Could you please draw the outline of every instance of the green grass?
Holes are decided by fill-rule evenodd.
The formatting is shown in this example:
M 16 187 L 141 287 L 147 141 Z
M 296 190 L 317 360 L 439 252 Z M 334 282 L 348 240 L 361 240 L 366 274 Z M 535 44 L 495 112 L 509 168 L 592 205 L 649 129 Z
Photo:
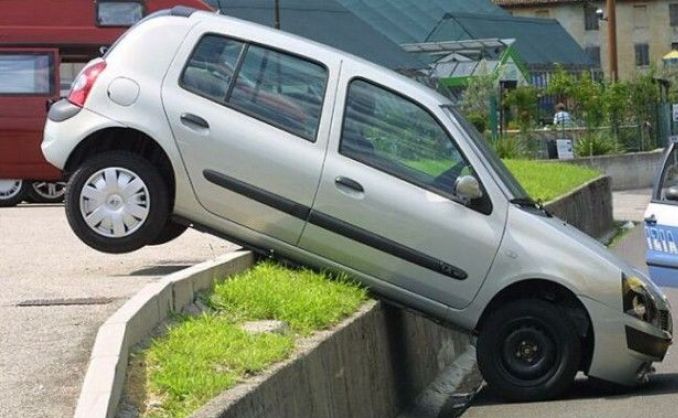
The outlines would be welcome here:
M 212 306 L 223 311 L 236 318 L 255 320 L 273 319 L 284 321 L 297 333 L 306 334 L 315 330 L 326 328 L 355 311 L 365 298 L 365 291 L 355 286 L 349 285 L 345 277 L 341 277 L 329 282 L 325 276 L 309 270 L 289 270 L 272 263 L 263 263 L 248 271 L 217 286 L 210 300 Z
M 565 194 L 582 185 L 598 177 L 601 174 L 595 170 L 585 167 L 562 163 L 550 163 L 526 160 L 504 160 L 505 164 L 523 186 L 530 196 L 535 199 L 540 201 L 547 202 Z
M 195 317 L 177 316 L 164 335 L 154 339 L 148 348 L 133 355 L 127 386 L 127 396 L 140 410 L 142 417 L 165 418 L 186 417 L 219 393 L 232 387 L 249 376 L 257 374 L 271 365 L 288 357 L 293 350 L 297 339 L 315 331 L 329 328 L 357 310 L 367 299 L 366 290 L 352 283 L 345 276 L 333 277 L 331 281 L 327 275 L 307 270 L 288 269 L 272 262 L 264 262 L 216 286 L 207 303 L 216 311 Z M 250 335 L 240 329 L 243 322 L 264 319 L 282 320 L 289 324 L 290 332 L 285 335 L 271 334 Z M 149 399 L 153 401 L 154 407 L 145 409 Z
M 523 186 L 531 197 L 538 201 L 548 202 L 598 177 L 600 173 L 590 168 L 562 163 L 551 163 L 529 160 L 504 160 L 505 164 Z M 439 161 L 433 160 L 406 161 L 408 166 L 428 174 L 433 177 L 437 177 L 449 169 L 454 163 L 445 160 Z M 468 174 L 467 170 L 461 174 Z

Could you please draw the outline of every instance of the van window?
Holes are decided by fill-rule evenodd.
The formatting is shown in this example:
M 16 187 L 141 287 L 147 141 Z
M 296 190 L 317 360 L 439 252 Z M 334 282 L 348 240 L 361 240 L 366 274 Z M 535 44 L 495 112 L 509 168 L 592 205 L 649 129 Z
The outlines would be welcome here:
M 127 1 L 123 0 L 98 0 L 96 11 L 97 24 L 100 26 L 132 26 L 143 18 L 144 12 L 144 4 L 138 0 L 131 0 Z
M 201 39 L 190 58 L 182 76 L 181 83 L 182 87 L 197 94 L 224 104 L 226 95 L 234 75 L 237 62 L 243 48 L 244 43 L 214 35 L 207 35 Z
M 49 95 L 53 90 L 52 82 L 54 67 L 53 59 L 51 54 L 32 53 L 28 54 L 22 54 L 4 53 L 0 55 L 0 94 L 7 95 Z
M 323 66 L 294 56 L 252 45 L 248 49 L 234 85 L 232 93 L 228 101 L 230 105 L 250 115 L 307 140 L 315 141 L 320 118 L 328 72 Z
M 349 87 L 340 147 L 341 154 L 429 190 L 450 196 L 454 194 L 454 184 L 458 176 L 472 174 L 470 166 L 463 157 L 445 130 L 430 113 L 410 100 L 395 93 L 362 80 L 354 80 Z
M 673 187 L 678 187 L 678 146 L 675 146 L 669 155 L 661 180 L 660 188 L 659 190 L 660 194 L 659 198 L 662 200 L 666 200 L 666 194 L 669 189 Z

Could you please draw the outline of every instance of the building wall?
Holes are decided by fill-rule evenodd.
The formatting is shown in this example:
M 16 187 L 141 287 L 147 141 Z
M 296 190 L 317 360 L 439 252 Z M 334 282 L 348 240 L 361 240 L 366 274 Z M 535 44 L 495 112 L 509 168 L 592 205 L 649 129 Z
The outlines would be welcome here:
M 648 44 L 650 63 L 660 68 L 662 64 L 662 57 L 672 50 L 672 43 L 678 43 L 678 27 L 670 27 L 669 4 L 678 4 L 678 0 L 655 0 L 651 1 L 621 0 L 617 2 L 617 25 L 619 76 L 621 80 L 628 80 L 638 71 L 646 71 L 649 67 L 637 67 L 635 57 L 635 44 Z M 513 15 L 531 17 L 547 17 L 557 19 L 561 24 L 584 49 L 591 47 L 600 47 L 602 70 L 609 76 L 607 21 L 599 21 L 599 30 L 585 31 L 585 7 L 584 2 L 555 5 L 551 4 L 523 7 L 507 7 Z M 634 10 L 635 6 L 645 6 L 647 17 L 645 26 Z M 589 2 L 592 6 L 605 10 L 605 1 Z

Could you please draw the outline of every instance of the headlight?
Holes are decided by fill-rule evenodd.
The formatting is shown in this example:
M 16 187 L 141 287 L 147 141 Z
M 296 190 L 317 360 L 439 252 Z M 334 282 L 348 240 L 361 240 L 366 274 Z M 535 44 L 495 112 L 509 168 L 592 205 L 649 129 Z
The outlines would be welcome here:
M 622 286 L 623 308 L 625 313 L 643 321 L 650 323 L 655 323 L 657 318 L 657 311 L 654 299 L 648 290 L 644 282 L 636 276 L 627 276 L 622 273 Z

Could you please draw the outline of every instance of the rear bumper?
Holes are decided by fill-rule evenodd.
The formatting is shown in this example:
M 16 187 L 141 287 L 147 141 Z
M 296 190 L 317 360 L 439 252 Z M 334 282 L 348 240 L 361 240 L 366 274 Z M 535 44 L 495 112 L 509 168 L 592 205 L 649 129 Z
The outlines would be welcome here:
M 43 154 L 47 161 L 59 169 L 64 170 L 70 156 L 80 142 L 99 130 L 114 127 L 126 127 L 121 124 L 89 110 L 83 107 L 79 111 L 60 121 L 56 121 L 49 118 L 46 123 L 44 131 L 43 140 L 41 146 Z

